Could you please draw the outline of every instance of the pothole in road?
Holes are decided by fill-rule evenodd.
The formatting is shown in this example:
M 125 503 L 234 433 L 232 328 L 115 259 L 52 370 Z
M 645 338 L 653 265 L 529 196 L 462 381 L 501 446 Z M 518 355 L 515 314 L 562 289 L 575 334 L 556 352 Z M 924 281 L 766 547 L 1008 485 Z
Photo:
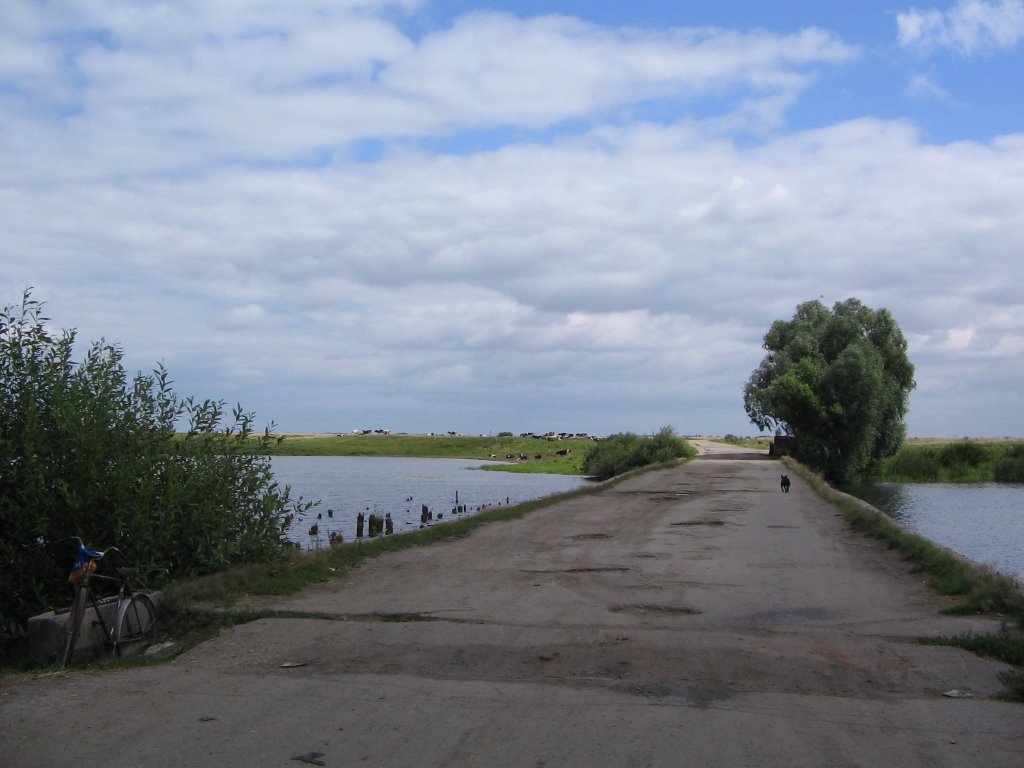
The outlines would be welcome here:
M 839 618 L 840 614 L 829 609 L 817 607 L 806 607 L 757 613 L 746 617 L 747 621 L 757 625 L 764 624 L 800 623 L 810 622 L 829 621 Z
M 448 619 L 424 613 L 409 612 L 346 614 L 338 614 L 323 612 L 297 611 L 266 611 L 262 614 L 268 618 L 291 619 L 317 619 L 331 621 L 373 622 L 393 622 L 398 623 L 444 621 Z
M 615 687 L 625 693 L 646 698 L 678 698 L 685 699 L 691 704 L 703 709 L 709 708 L 715 704 L 732 698 L 734 694 L 730 690 L 720 689 L 714 689 L 668 682 L 656 681 L 621 684 Z
M 624 495 L 639 496 L 645 497 L 653 502 L 673 502 L 695 495 L 696 491 L 680 491 L 668 492 L 660 491 L 656 492 L 648 491 L 626 491 L 618 492 Z
M 591 573 L 614 572 L 621 572 L 631 570 L 625 566 L 598 566 L 596 567 L 581 567 L 565 569 L 563 572 L 568 573 Z
M 671 527 L 688 526 L 721 526 L 725 525 L 725 522 L 720 520 L 695 520 L 691 521 L 685 521 L 673 522 L 669 524 Z
M 573 540 L 593 540 L 610 539 L 614 537 L 611 534 L 605 533 L 586 533 L 584 534 L 579 534 L 568 537 Z
M 638 616 L 657 615 L 697 615 L 701 613 L 700 610 L 688 607 L 650 604 L 630 604 L 628 605 L 616 605 L 609 608 L 610 612 L 621 613 L 625 613 Z
M 527 569 L 521 572 L 536 574 L 549 574 L 568 573 L 572 574 L 589 573 L 622 572 L 631 570 L 629 567 L 616 565 L 614 566 L 586 566 L 555 569 Z

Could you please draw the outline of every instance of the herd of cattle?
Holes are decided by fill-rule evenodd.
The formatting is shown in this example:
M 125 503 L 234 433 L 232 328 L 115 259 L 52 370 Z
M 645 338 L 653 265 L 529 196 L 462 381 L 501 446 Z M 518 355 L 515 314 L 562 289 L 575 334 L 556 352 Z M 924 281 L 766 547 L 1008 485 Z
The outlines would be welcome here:
M 508 453 L 505 458 L 509 460 L 527 461 L 530 457 L 525 453 L 519 453 L 517 457 L 516 454 Z M 573 455 L 571 449 L 568 448 L 556 451 L 556 455 L 565 457 Z M 543 454 L 537 454 L 532 458 L 539 460 L 544 458 Z M 489 458 L 497 458 L 493 453 Z

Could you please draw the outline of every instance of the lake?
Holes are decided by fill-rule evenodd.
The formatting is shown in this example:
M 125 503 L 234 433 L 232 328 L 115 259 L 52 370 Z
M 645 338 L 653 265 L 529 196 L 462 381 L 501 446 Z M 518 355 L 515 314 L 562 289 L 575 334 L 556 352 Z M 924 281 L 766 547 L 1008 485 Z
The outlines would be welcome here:
M 990 566 L 1003 573 L 1024 580 L 1024 483 L 932 483 L 926 484 L 880 483 L 845 490 L 866 501 L 898 521 L 909 530 L 973 560 Z
M 395 533 L 419 529 L 423 504 L 429 508 L 436 522 L 464 516 L 452 512 L 458 506 L 465 507 L 468 515 L 488 506 L 514 504 L 576 489 L 591 482 L 580 476 L 483 471 L 480 466 L 494 462 L 466 459 L 276 456 L 271 459 L 275 479 L 280 485 L 292 487 L 292 497 L 322 501 L 304 520 L 294 522 L 287 537 L 306 549 L 327 545 L 330 533 L 341 533 L 347 543 L 356 540 L 356 517 L 358 513 L 392 514 Z M 310 536 L 308 529 L 315 523 L 318 527 L 317 535 Z

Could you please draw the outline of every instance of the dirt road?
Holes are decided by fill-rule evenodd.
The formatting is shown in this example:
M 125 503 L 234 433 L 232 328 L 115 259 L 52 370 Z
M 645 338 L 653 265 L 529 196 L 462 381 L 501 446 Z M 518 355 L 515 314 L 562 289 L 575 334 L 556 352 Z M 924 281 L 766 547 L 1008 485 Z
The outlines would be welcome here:
M 939 617 L 947 601 L 932 595 L 896 556 L 855 535 L 795 476 L 791 494 L 779 491 L 779 464 L 758 455 L 709 453 L 679 468 L 645 474 L 594 496 L 566 501 L 517 521 L 485 526 L 467 538 L 378 558 L 347 578 L 275 604 L 286 616 L 242 625 L 164 666 L 107 673 L 8 678 L 0 681 L 0 763 L 21 768 L 75 764 L 110 767 L 257 766 L 591 766 L 1024 766 L 1024 707 L 995 701 L 1001 666 L 954 649 L 917 645 L 910 639 L 977 628 L 978 621 Z M 944 698 L 951 689 L 969 693 L 971 698 Z

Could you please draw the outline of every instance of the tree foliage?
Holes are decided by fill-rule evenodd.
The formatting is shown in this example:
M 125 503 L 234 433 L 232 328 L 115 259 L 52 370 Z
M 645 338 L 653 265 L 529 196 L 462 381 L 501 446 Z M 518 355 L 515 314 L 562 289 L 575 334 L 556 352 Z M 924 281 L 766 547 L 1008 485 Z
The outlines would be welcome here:
M 172 390 L 167 371 L 160 365 L 151 375 L 126 376 L 119 347 L 100 341 L 91 345 L 80 363 L 73 362 L 74 330 L 51 336 L 40 304 L 26 291 L 19 306 L 4 307 L 0 320 L 0 634 L 12 634 L 27 617 L 68 598 L 66 578 L 68 546 L 59 543 L 68 536 L 78 536 L 94 547 L 117 546 L 138 566 L 152 574 L 189 575 L 212 571 L 234 562 L 268 560 L 279 556 L 287 545 L 282 534 L 286 520 L 310 506 L 290 499 L 289 490 L 274 483 L 268 459 L 259 452 L 269 438 L 269 427 L 260 437 L 253 437 L 253 415 L 236 406 L 229 419 L 223 402 L 180 399 Z M 184 435 L 175 432 L 178 423 L 188 425 Z
M 744 404 L 751 421 L 761 429 L 790 434 L 797 439 L 797 458 L 818 470 L 831 481 L 844 482 L 876 474 L 880 461 L 898 450 L 905 436 L 904 417 L 907 411 L 910 391 L 914 388 L 914 368 L 907 355 L 907 342 L 888 309 L 872 310 L 853 298 L 835 304 L 831 312 L 817 300 L 799 305 L 791 321 L 775 321 L 763 339 L 767 354 L 744 386 Z

